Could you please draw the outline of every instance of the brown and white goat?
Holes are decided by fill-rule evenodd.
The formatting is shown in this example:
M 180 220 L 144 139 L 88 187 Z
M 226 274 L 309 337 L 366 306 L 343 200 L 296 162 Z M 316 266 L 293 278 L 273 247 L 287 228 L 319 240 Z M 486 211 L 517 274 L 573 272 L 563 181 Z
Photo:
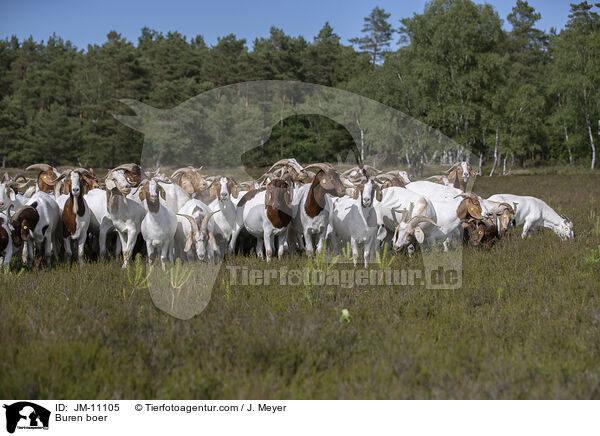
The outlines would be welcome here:
M 266 188 L 250 191 L 242 197 L 238 203 L 236 214 L 236 223 L 229 244 L 229 252 L 233 253 L 237 239 L 242 229 L 246 229 L 251 235 L 257 238 L 257 253 L 262 257 L 263 245 L 266 250 L 266 257 L 268 262 L 272 257 L 275 237 L 278 236 L 278 257 L 282 258 L 287 240 L 287 236 L 289 225 L 292 219 L 293 182 L 282 179 L 274 179 L 267 184 Z
M 500 234 L 497 225 L 490 219 L 476 220 L 478 219 L 470 218 L 462 224 L 464 233 L 463 234 L 463 241 L 465 244 L 470 243 L 475 246 L 481 246 L 487 249 L 492 248 L 496 241 L 500 239 Z
M 37 163 L 39 164 L 34 164 L 27 167 L 26 170 L 27 171 L 36 169 L 40 171 L 37 177 L 37 186 L 39 191 L 45 192 L 54 195 L 56 198 L 59 194 L 55 192 L 58 187 L 58 183 L 62 180 L 64 176 L 55 168 L 47 164 L 41 163 Z
M 171 177 L 188 195 L 192 196 L 197 195 L 202 197 L 205 193 L 208 197 L 207 189 L 209 188 L 209 184 L 206 179 L 205 176 L 199 173 L 200 168 L 196 168 L 189 166 L 190 167 L 179 168 L 172 173 Z
M 323 248 L 329 224 L 332 207 L 331 197 L 342 197 L 345 193 L 345 187 L 338 172 L 329 164 L 317 163 L 305 167 L 316 167 L 318 170 L 311 184 L 300 187 L 295 193 L 294 208 L 295 214 L 292 227 L 290 229 L 290 242 L 292 247 L 296 242 L 301 247 L 303 246 L 309 256 L 314 255 L 313 237 L 316 241 L 316 249 L 319 253 Z M 300 240 L 300 236 L 304 236 L 304 243 Z
M 63 208 L 62 214 L 64 247 L 66 256 L 69 262 L 72 262 L 72 243 L 76 242 L 77 246 L 78 262 L 83 264 L 84 249 L 91 218 L 91 212 L 84 197 L 89 188 L 86 178 L 92 180 L 93 176 L 88 170 L 81 168 L 77 168 L 66 174 L 63 186 L 64 191 L 68 196 Z

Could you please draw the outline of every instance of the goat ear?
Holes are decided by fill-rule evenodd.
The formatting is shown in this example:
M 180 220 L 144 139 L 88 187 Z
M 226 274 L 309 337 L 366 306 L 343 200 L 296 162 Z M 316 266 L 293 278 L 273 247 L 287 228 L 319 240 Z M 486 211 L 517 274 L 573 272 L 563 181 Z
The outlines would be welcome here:
M 159 184 L 157 184 L 157 185 L 159 192 L 160 198 L 161 196 L 163 200 L 166 200 L 166 193 L 163 187 Z
M 359 187 L 355 187 L 353 193 L 353 199 L 355 200 L 359 198 L 360 191 Z
M 211 232 L 209 232 L 209 243 L 211 248 L 215 253 L 218 249 L 218 247 L 216 241 L 216 240 L 213 233 Z
M 187 238 L 185 247 L 184 248 L 184 252 L 189 252 L 192 246 L 193 242 L 193 229 L 191 229 L 190 233 L 189 233 Z
M 141 188 L 139 192 L 139 197 L 142 202 L 145 201 L 146 197 L 146 188 L 145 186 Z
M 265 194 L 265 209 L 270 205 L 272 205 L 271 198 L 271 189 L 272 189 L 270 185 L 267 185 L 266 191 Z
M 237 198 L 239 194 L 239 187 L 235 182 L 231 181 L 232 184 L 231 189 L 231 194 L 234 198 L 238 199 Z
M 381 187 L 377 186 L 376 189 L 376 197 L 377 201 L 381 202 L 382 200 L 382 191 Z
M 214 197 L 216 198 L 218 194 L 218 190 L 217 185 L 218 181 L 216 180 L 212 182 L 212 183 L 210 186 L 210 191 L 209 191 L 211 198 Z
M 16 197 L 15 191 L 12 188 L 8 187 L 7 188 L 7 192 L 8 196 L 11 201 L 14 201 Z
M 418 243 L 421 244 L 424 242 L 424 233 L 420 227 L 415 227 L 414 232 L 415 237 Z

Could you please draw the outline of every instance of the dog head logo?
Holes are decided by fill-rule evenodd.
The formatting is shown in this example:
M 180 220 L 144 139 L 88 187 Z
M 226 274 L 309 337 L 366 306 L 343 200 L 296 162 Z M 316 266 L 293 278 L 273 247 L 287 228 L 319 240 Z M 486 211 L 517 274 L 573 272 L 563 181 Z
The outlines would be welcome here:
M 6 428 L 9 433 L 14 433 L 17 428 L 22 429 L 49 429 L 50 411 L 43 407 L 31 402 L 21 401 L 23 402 L 17 402 L 10 405 L 4 405 L 6 417 Z

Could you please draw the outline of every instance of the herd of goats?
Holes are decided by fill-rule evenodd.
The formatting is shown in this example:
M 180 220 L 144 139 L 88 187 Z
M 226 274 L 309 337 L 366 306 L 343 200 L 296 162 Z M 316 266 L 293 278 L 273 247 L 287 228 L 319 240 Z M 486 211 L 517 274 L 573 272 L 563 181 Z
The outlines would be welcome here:
M 134 253 L 145 251 L 150 263 L 159 255 L 162 267 L 178 258 L 190 261 L 210 261 L 233 254 L 252 250 L 269 261 L 277 247 L 277 257 L 303 250 L 310 256 L 326 247 L 335 251 L 350 243 L 355 266 L 362 250 L 365 266 L 378 250 L 406 251 L 411 255 L 417 247 L 442 243 L 444 250 L 449 250 L 453 242 L 490 247 L 512 227 L 523 225 L 522 236 L 539 227 L 550 228 L 563 239 L 573 238 L 573 223 L 538 198 L 508 194 L 497 194 L 485 199 L 465 190 L 470 179 L 475 176 L 468 162 L 458 162 L 444 174 L 420 181 L 410 181 L 406 171 L 383 172 L 364 164 L 341 173 L 328 163 L 315 163 L 303 167 L 294 159 L 281 159 L 256 181 L 238 183 L 230 176 L 205 176 L 198 167 L 179 168 L 169 177 L 147 171 L 137 164 L 124 164 L 110 170 L 104 179 L 97 177 L 92 169 L 76 168 L 59 171 L 48 164 L 34 164 L 25 169 L 39 171 L 36 179 L 28 179 L 22 173 L 12 178 L 5 174 L 0 187 L 0 256 L 7 271 L 14 253 L 18 266 L 38 264 L 44 259 L 50 266 L 52 257 L 73 262 L 75 254 L 80 263 L 86 258 L 104 260 L 108 249 L 126 266 Z

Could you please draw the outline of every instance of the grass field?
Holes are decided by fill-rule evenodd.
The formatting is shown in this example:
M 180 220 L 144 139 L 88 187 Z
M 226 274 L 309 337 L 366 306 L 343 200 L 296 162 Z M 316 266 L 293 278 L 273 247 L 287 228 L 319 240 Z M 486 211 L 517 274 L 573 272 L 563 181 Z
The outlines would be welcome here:
M 0 398 L 71 399 L 170 398 L 174 399 L 275 398 L 281 399 L 350 398 L 600 398 L 600 173 L 562 175 L 521 175 L 478 179 L 474 190 L 484 196 L 501 191 L 543 197 L 558 213 L 566 213 L 575 223 L 575 241 L 565 243 L 545 228 L 524 241 L 515 231 L 488 252 L 473 248 L 465 249 L 463 286 L 460 290 L 432 291 L 421 286 L 332 288 L 326 287 L 234 286 L 228 283 L 229 273 L 222 268 L 209 304 L 203 314 L 184 322 L 157 310 L 145 289 L 133 289 L 126 273 L 114 262 L 10 274 L 0 278 Z M 229 259 L 225 265 L 264 266 L 257 258 Z M 394 258 L 394 267 L 421 267 L 422 259 Z M 304 266 L 307 259 L 297 258 L 273 262 L 291 269 Z M 340 322 L 341 310 L 349 310 L 349 322 Z

